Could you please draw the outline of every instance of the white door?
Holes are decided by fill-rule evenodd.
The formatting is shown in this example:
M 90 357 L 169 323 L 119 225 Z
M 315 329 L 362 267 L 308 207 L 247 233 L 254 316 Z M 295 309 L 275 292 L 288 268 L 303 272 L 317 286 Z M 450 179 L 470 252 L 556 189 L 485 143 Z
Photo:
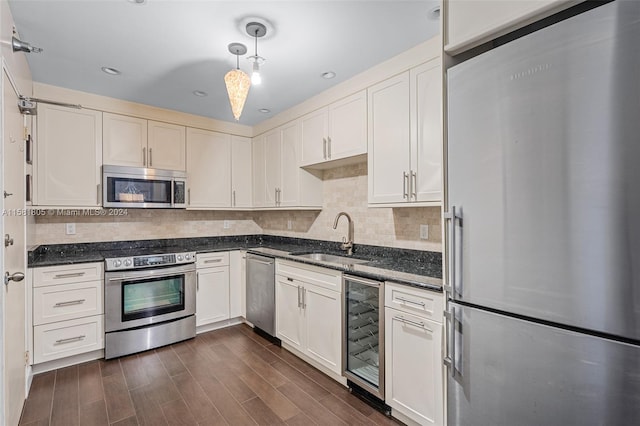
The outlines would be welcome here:
M 408 177 L 410 170 L 410 117 L 410 88 L 409 71 L 397 76 L 372 86 L 368 90 L 368 197 L 369 203 L 395 203 L 408 201 Z
M 143 119 L 105 112 L 103 115 L 103 163 L 109 165 L 118 165 L 125 166 L 142 167 L 147 165 L 147 120 Z
M 301 351 L 303 350 L 303 338 L 301 296 L 302 291 L 300 282 L 291 281 L 287 278 L 282 276 L 276 276 L 276 337 Z
M 300 206 L 300 176 L 299 157 L 301 146 L 301 129 L 299 120 L 281 127 L 281 183 L 279 197 L 279 205 L 284 206 Z
M 231 135 L 198 129 L 188 128 L 187 133 L 187 158 L 188 190 L 187 199 L 189 208 L 219 208 L 231 206 Z
M 334 160 L 367 153 L 367 96 L 366 89 L 334 103 L 329 106 L 329 136 L 327 150 L 327 155 L 330 160 Z
M 440 202 L 442 198 L 442 121 L 441 117 L 442 91 L 442 78 L 439 58 L 412 69 L 411 70 L 411 115 L 412 119 L 411 134 L 411 169 L 412 189 L 411 200 L 421 202 Z
M 17 281 L 20 275 L 26 273 L 25 238 L 25 216 L 16 213 L 25 208 L 25 163 L 23 118 L 17 107 L 18 98 L 7 76 L 3 73 L 2 89 L 3 93 L 2 113 L 3 117 L 3 170 L 2 183 L 4 194 L 12 194 L 4 197 L 4 208 L 8 214 L 3 215 L 3 237 L 7 235 L 14 242 L 3 249 L 3 277 L 6 272 L 16 278 L 2 288 L 2 331 L 3 363 L 2 370 L 4 405 L 4 420 L 0 418 L 0 423 L 13 426 L 18 424 L 25 398 L 25 333 L 26 321 L 25 312 L 26 280 Z
M 327 160 L 328 113 L 327 107 L 304 116 L 301 120 L 302 149 L 301 160 L 301 165 L 304 166 L 320 163 Z
M 232 207 L 247 208 L 252 206 L 252 146 L 251 139 L 245 137 L 235 136 L 231 136 L 231 156 L 232 162 L 231 166 L 232 198 Z
M 281 189 L 281 146 L 280 129 L 278 128 L 265 135 L 264 146 L 265 168 L 265 207 L 275 207 L 279 197 L 278 191 Z
M 306 353 L 311 357 L 332 371 L 340 375 L 342 371 L 341 358 L 341 293 L 332 291 L 314 285 L 306 284 L 303 299 L 306 330 Z
M 185 143 L 185 136 L 186 128 L 182 126 L 153 121 L 148 121 L 148 156 L 147 167 L 170 170 L 185 170 L 186 164 L 185 158 L 186 154 Z
M 198 326 L 225 320 L 229 318 L 229 266 L 223 267 L 201 269 L 197 271 L 196 319 L 196 325 Z

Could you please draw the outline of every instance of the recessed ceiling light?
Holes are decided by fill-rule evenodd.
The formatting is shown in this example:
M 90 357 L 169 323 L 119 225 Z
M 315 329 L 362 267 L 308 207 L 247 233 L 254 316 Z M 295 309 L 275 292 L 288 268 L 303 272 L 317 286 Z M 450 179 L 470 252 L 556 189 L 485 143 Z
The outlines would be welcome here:
M 136 4 L 142 4 L 146 3 L 146 0 L 127 0 L 130 2 Z
M 121 71 L 115 68 L 109 67 L 102 67 L 101 70 L 107 74 L 112 75 L 120 75 L 121 73 Z
M 208 96 L 208 93 L 198 90 L 192 91 L 193 95 L 200 97 L 204 97 Z
M 432 20 L 438 21 L 440 17 L 440 6 L 438 5 L 429 10 L 428 14 L 428 18 Z
M 325 79 L 331 79 L 335 77 L 336 75 L 336 73 L 332 71 L 327 71 L 329 72 L 324 72 L 321 76 Z
M 265 113 L 269 113 L 271 112 L 270 109 L 264 108 L 262 108 L 258 110 L 259 112 L 263 113 L 267 114 Z

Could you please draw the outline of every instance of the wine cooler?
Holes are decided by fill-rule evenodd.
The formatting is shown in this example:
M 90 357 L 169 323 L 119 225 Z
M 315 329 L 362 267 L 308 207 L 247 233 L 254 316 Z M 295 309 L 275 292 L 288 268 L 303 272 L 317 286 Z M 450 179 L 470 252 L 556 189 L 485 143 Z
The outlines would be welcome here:
M 343 361 L 344 375 L 350 381 L 379 399 L 384 401 L 384 283 L 353 276 L 344 275 L 344 304 L 343 347 Z

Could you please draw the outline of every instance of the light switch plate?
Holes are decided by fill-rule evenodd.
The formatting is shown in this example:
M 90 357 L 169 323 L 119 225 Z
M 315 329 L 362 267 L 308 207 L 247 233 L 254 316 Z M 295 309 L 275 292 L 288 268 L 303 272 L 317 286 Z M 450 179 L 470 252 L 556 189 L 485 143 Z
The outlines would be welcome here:
M 420 225 L 420 239 L 422 239 L 427 240 L 429 232 L 428 231 L 428 225 L 424 224 L 422 225 Z
M 75 235 L 76 233 L 76 224 L 74 223 L 67 223 L 65 224 L 66 228 L 66 235 Z
M 293 222 L 292 220 L 288 220 L 287 223 L 287 229 L 290 230 L 292 229 Z
M 228 220 L 224 220 L 223 224 L 223 228 L 225 229 L 229 229 L 230 227 L 230 221 Z

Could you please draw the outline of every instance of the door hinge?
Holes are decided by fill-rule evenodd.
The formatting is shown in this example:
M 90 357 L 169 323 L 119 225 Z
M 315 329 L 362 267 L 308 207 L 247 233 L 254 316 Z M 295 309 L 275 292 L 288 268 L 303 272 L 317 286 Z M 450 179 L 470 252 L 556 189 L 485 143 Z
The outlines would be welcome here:
M 30 355 L 29 351 L 25 351 L 25 365 L 27 366 L 29 365 Z

